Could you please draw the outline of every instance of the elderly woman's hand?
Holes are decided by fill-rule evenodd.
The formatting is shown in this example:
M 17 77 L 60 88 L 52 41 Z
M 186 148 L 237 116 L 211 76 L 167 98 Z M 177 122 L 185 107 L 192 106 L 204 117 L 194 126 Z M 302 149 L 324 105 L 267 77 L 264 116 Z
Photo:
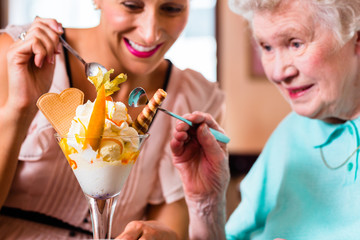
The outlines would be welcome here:
M 171 147 L 173 154 L 173 163 L 179 171 L 183 180 L 184 188 L 187 198 L 197 198 L 215 196 L 221 194 L 226 190 L 229 179 L 228 156 L 225 144 L 218 142 L 208 129 L 210 127 L 223 132 L 217 123 L 209 114 L 197 112 L 183 116 L 198 126 L 196 129 L 183 122 L 179 121 L 177 123 L 173 138 L 171 142 Z
M 32 109 L 36 109 L 35 103 L 42 94 L 48 92 L 52 82 L 55 64 L 55 55 L 60 52 L 59 34 L 63 33 L 62 26 L 56 20 L 36 18 L 27 32 L 22 39 L 17 41 L 11 45 L 7 55 L 8 75 L 8 100 L 7 102 L 11 108 L 15 110 Z
M 190 219 L 189 235 L 190 239 L 219 240 L 225 239 L 225 235 L 224 228 L 226 219 L 225 212 L 226 198 L 225 200 L 226 191 L 230 176 L 228 164 L 228 156 L 225 144 L 216 141 L 215 137 L 209 132 L 209 127 L 217 130 L 222 131 L 217 123 L 209 114 L 198 112 L 183 116 L 192 122 L 197 128 L 191 127 L 185 123 L 178 121 L 176 127 L 173 138 L 170 143 L 173 154 L 173 163 L 179 171 L 182 179 L 185 193 L 185 198 L 188 206 Z
M 116 238 L 116 239 L 125 240 L 135 240 L 139 239 L 144 240 L 150 240 L 154 239 L 159 240 L 178 240 L 177 236 L 175 232 L 158 221 L 133 221 L 128 224 L 127 225 L 123 233 Z

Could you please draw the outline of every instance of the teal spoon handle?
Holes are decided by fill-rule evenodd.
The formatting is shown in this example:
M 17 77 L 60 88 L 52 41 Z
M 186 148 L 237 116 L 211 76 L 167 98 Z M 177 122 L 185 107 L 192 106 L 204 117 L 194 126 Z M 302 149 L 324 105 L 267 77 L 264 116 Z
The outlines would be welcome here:
M 211 133 L 213 134 L 216 139 L 217 140 L 224 143 L 228 143 L 230 140 L 230 138 L 218 131 L 212 128 L 209 128 Z M 192 122 L 182 117 L 171 112 L 167 110 L 162 108 L 157 108 L 160 110 L 169 115 L 186 123 L 190 126 L 193 126 Z

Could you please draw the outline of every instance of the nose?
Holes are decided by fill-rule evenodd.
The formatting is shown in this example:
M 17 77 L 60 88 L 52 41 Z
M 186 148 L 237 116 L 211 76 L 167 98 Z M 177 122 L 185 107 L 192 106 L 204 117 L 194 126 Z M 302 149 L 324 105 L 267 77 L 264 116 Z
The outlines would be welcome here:
M 297 68 L 295 66 L 292 61 L 292 59 L 290 55 L 284 53 L 278 52 L 275 57 L 274 61 L 273 66 L 271 77 L 274 82 L 279 83 L 283 81 L 288 81 L 298 74 Z
M 159 19 L 156 13 L 156 10 L 149 10 L 144 12 L 143 17 L 139 22 L 140 26 L 141 35 L 146 45 L 152 45 L 160 38 L 160 34 L 161 30 Z

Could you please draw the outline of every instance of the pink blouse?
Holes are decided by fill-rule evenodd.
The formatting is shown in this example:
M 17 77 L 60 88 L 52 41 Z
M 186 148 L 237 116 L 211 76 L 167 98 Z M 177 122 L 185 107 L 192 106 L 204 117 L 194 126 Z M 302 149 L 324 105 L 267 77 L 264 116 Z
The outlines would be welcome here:
M 91 222 L 89 216 L 88 205 L 76 179 L 57 143 L 54 136 L 54 131 L 50 124 L 40 112 L 38 112 L 29 129 L 28 134 L 21 148 L 17 170 L 10 192 L 5 203 L 5 207 L 11 207 L 29 211 L 35 211 L 61 220 L 70 224 L 91 231 Z M 147 204 L 171 203 L 184 197 L 181 180 L 176 170 L 172 164 L 172 157 L 169 143 L 176 120 L 160 112 L 156 116 L 149 131 L 150 135 L 120 195 L 114 216 L 112 236 L 116 236 L 122 232 L 127 223 L 131 221 L 144 219 Z M 221 123 L 224 111 L 224 95 L 217 85 L 206 80 L 201 74 L 189 69 L 181 70 L 173 66 L 167 90 L 168 95 L 162 106 L 171 111 L 180 115 L 198 110 L 212 114 Z M 74 236 L 69 236 L 69 231 L 30 221 L 0 215 L 0 238 L 18 239 L 58 239 L 89 238 L 89 236 L 78 234 Z M 62 53 L 56 57 L 55 72 L 50 92 L 60 93 L 64 89 L 69 88 L 69 80 L 66 72 L 64 54 Z M 18 27 L 8 27 L 6 31 L 16 40 L 22 29 Z

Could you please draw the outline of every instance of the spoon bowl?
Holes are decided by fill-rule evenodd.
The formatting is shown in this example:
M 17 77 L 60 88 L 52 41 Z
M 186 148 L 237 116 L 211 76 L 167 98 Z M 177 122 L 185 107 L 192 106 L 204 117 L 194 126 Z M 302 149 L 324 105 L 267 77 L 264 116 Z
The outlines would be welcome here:
M 128 101 L 128 105 L 131 107 L 137 107 L 145 105 L 149 102 L 149 100 L 144 89 L 140 87 L 136 87 L 138 88 L 133 89 L 130 94 L 129 97 Z
M 128 104 L 131 107 L 136 107 L 140 106 L 145 105 L 147 104 L 149 100 L 148 99 L 146 93 L 144 89 L 140 87 L 136 87 L 138 88 L 133 89 L 129 95 Z M 211 133 L 212 133 L 219 142 L 228 143 L 230 140 L 230 138 L 218 131 L 212 128 L 209 128 Z M 193 123 L 190 121 L 165 109 L 164 108 L 158 107 L 158 111 L 159 110 L 169 115 L 186 123 L 190 126 L 193 126 Z
M 87 63 L 76 51 L 76 50 L 71 47 L 63 38 L 61 35 L 59 38 L 65 48 L 71 53 L 79 60 L 84 64 L 86 76 L 96 76 L 99 71 L 99 67 L 103 73 L 107 73 L 107 69 L 102 65 L 98 63 L 94 62 Z
M 94 62 L 89 62 L 91 63 L 85 63 L 85 72 L 87 76 L 96 76 L 98 74 L 99 70 L 100 68 L 103 74 L 107 72 L 107 69 L 102 65 L 98 63 Z

